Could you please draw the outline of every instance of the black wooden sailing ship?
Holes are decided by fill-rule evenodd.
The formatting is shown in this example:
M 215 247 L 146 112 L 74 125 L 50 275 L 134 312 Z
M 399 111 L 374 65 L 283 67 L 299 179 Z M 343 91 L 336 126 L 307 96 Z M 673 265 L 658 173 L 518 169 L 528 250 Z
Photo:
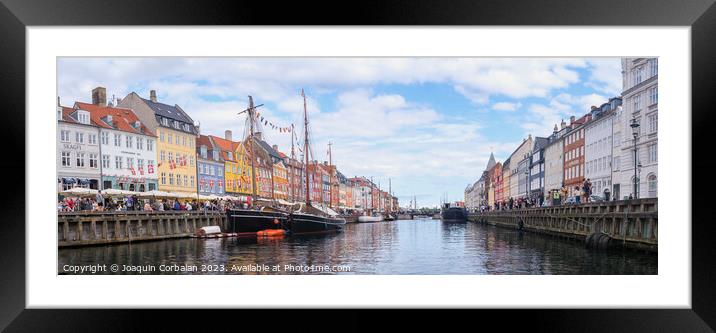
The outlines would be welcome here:
M 247 124 L 249 128 L 249 132 L 247 137 L 244 142 L 244 149 L 246 149 L 251 161 L 252 193 L 250 207 L 245 209 L 239 208 L 230 209 L 227 211 L 228 225 L 229 232 L 238 233 L 255 233 L 263 230 L 278 229 L 288 229 L 288 213 L 268 207 L 259 208 L 256 203 L 257 195 L 254 151 L 254 132 L 256 124 L 256 115 L 255 111 L 258 106 L 254 106 L 253 98 L 249 95 L 249 108 L 239 113 L 247 113 Z
M 316 207 L 311 205 L 310 195 L 311 191 L 310 186 L 307 169 L 309 162 L 310 155 L 309 134 L 308 127 L 309 125 L 306 107 L 306 98 L 302 89 L 301 93 L 304 103 L 304 147 L 303 151 L 304 157 L 304 169 L 305 195 L 305 203 L 297 212 L 292 212 L 289 216 L 289 223 L 291 234 L 303 234 L 333 232 L 340 231 L 346 222 L 345 219 L 338 217 L 337 215 L 333 216 Z

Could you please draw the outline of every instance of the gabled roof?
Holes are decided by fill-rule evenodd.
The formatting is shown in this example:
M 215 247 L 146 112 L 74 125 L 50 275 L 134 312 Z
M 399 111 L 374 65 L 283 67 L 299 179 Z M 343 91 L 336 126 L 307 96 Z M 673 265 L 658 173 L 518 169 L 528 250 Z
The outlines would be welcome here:
M 272 157 L 277 159 L 281 159 L 282 158 L 278 151 L 277 151 L 266 142 L 260 139 L 256 138 L 255 140 L 258 145 L 263 149 Z
M 239 143 L 215 136 L 209 134 L 208 138 L 213 142 L 217 149 L 221 152 L 220 157 L 226 161 L 237 162 L 237 157 L 235 153 L 239 145 Z M 232 154 L 231 159 L 229 156 L 229 152 L 233 153 Z
M 549 139 L 544 137 L 535 137 L 533 152 L 536 152 L 547 146 L 549 143 Z
M 141 98 L 152 110 L 156 114 L 168 118 L 184 122 L 193 125 L 193 120 L 177 105 L 172 106 L 170 105 L 158 102 L 154 102 L 148 99 Z
M 95 105 L 95 104 L 80 102 L 75 102 L 75 109 L 81 109 L 89 112 L 92 123 L 103 128 L 118 130 L 126 132 L 145 135 L 155 137 L 155 136 L 139 119 L 134 112 L 130 109 Z M 110 114 L 112 116 L 112 120 L 111 124 L 105 121 Z M 135 129 L 134 124 L 139 121 L 140 126 Z

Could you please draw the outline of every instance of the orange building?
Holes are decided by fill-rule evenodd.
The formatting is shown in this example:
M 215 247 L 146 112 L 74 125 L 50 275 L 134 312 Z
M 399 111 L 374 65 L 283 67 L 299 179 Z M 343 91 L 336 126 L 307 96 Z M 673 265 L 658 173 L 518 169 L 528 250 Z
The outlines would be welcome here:
M 584 126 L 591 118 L 590 113 L 576 120 L 572 116 L 570 126 L 574 129 L 566 135 L 564 141 L 564 184 L 568 189 L 573 190 L 577 185 L 581 188 L 584 178 L 584 165 L 585 160 L 584 155 L 585 149 Z

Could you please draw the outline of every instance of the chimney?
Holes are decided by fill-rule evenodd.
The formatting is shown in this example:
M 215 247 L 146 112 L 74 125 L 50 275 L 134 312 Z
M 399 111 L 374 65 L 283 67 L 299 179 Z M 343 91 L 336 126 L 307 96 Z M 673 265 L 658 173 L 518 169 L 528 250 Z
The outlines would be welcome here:
M 230 130 L 225 130 L 225 139 L 229 141 L 232 141 L 232 131 Z
M 558 131 L 558 127 L 556 123 L 554 126 L 553 133 L 557 133 Z
M 570 119 L 570 125 L 574 123 L 575 121 L 575 116 L 571 116 Z
M 156 103 L 157 101 L 156 91 L 154 90 L 150 90 L 150 99 L 151 101 Z
M 106 88 L 102 87 L 97 87 L 92 90 L 92 104 L 104 107 L 107 106 L 106 95 Z

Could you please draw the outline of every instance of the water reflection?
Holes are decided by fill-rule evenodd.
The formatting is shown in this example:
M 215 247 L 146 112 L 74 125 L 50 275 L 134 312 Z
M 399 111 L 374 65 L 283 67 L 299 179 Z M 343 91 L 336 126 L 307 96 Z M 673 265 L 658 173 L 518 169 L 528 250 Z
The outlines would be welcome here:
M 138 265 L 223 265 L 227 266 L 277 265 L 283 269 L 275 272 L 263 271 L 219 272 L 215 271 L 195 272 L 191 274 L 299 274 L 307 272 L 285 271 L 285 265 L 306 266 L 350 266 L 350 272 L 309 272 L 324 274 L 581 274 L 657 274 L 657 255 L 633 251 L 599 251 L 585 249 L 582 243 L 561 238 L 475 224 L 443 223 L 438 220 L 426 219 L 375 223 L 348 224 L 342 233 L 330 235 L 276 238 L 244 239 L 180 239 L 96 247 L 65 249 L 59 250 L 58 271 L 65 265 L 117 264 Z M 167 274 L 156 271 L 151 274 Z

